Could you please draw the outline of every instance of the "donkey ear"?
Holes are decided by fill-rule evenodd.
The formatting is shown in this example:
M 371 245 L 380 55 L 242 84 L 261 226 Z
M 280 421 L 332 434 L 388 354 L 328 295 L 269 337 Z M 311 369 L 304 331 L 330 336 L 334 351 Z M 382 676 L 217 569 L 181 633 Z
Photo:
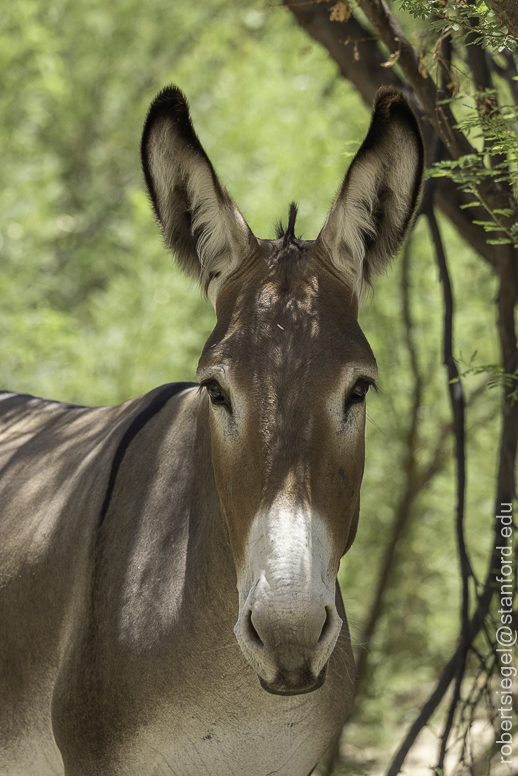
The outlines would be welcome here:
M 384 270 L 399 247 L 416 208 L 422 181 L 424 157 L 423 143 L 417 120 L 402 94 L 394 88 L 384 87 L 377 92 L 372 120 L 368 133 L 350 167 L 318 239 L 325 244 L 334 264 L 346 277 L 356 296 L 360 299 L 373 274 Z
M 141 146 L 142 167 L 152 204 L 166 243 L 176 255 L 179 265 L 186 273 L 199 279 L 205 289 L 213 277 L 230 272 L 238 265 L 243 252 L 253 235 L 236 205 L 219 180 L 192 126 L 187 101 L 182 92 L 177 87 L 166 87 L 156 98 L 150 108 L 144 128 Z

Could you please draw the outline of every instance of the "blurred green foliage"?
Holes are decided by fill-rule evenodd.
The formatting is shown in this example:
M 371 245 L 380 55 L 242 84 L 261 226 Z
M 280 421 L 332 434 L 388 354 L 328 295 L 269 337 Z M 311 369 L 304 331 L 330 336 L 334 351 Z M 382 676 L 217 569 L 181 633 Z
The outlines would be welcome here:
M 354 147 L 366 132 L 370 114 L 350 85 L 341 79 L 329 57 L 296 26 L 288 12 L 267 3 L 209 0 L 205 3 L 123 0 L 108 4 L 95 0 L 13 0 L 0 10 L 0 140 L 2 147 L 0 206 L 0 387 L 85 404 L 117 403 L 168 381 L 193 380 L 197 358 L 214 322 L 212 309 L 192 284 L 179 273 L 163 246 L 146 197 L 139 165 L 139 140 L 148 105 L 159 89 L 170 82 L 179 85 L 190 99 L 195 126 L 211 159 L 257 235 L 268 238 L 294 198 L 299 204 L 298 232 L 308 239 L 317 235 Z M 396 570 L 372 648 L 366 694 L 349 735 L 358 750 L 375 744 L 392 750 L 396 728 L 410 719 L 451 650 L 458 631 L 458 573 L 454 541 L 452 439 L 448 439 L 438 472 L 415 503 L 410 526 L 399 546 Z M 341 583 L 355 641 L 368 612 L 380 563 L 405 484 L 405 459 L 413 385 L 402 311 L 401 260 L 396 260 L 393 272 L 379 279 L 361 312 L 361 322 L 379 360 L 382 393 L 369 397 L 366 471 L 362 495 L 362 517 L 356 542 L 342 566 Z M 419 365 L 425 381 L 415 462 L 424 467 L 434 457 L 442 427 L 449 421 L 446 375 L 441 363 L 441 293 L 426 225 L 419 222 L 412 238 L 410 265 L 411 306 Z M 475 349 L 479 363 L 498 362 L 492 303 L 496 285 L 486 265 L 465 246 L 451 226 L 442 224 L 457 299 L 456 358 L 468 365 Z M 484 390 L 467 414 L 470 438 L 467 532 L 475 567 L 481 570 L 490 540 L 497 431 L 493 425 L 499 396 Z M 474 374 L 466 378 L 468 394 L 482 379 Z
M 2 155 L 0 210 L 2 309 L 0 337 L 0 373 L 2 386 L 82 403 L 116 403 L 164 382 L 192 378 L 201 344 L 213 325 L 212 312 L 177 272 L 163 248 L 144 191 L 139 163 L 139 140 L 148 105 L 157 91 L 167 83 L 177 83 L 190 97 L 196 128 L 221 177 L 236 198 L 256 233 L 267 238 L 293 198 L 300 203 L 299 228 L 308 236 L 317 234 L 345 166 L 345 142 L 361 137 L 369 115 L 349 86 L 337 79 L 334 66 L 293 24 L 287 13 L 261 3 L 213 2 L 205 4 L 121 1 L 114 4 L 65 0 L 43 4 L 20 0 L 1 9 L 0 58 L 4 88 L 0 96 Z

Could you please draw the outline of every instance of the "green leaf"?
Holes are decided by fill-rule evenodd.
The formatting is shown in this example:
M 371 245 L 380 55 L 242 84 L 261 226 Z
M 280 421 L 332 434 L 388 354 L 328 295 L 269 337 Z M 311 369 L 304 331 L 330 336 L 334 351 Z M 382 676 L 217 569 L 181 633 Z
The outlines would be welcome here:
M 485 231 L 504 231 L 502 227 L 493 221 L 485 221 L 473 220 L 473 224 L 482 226 Z

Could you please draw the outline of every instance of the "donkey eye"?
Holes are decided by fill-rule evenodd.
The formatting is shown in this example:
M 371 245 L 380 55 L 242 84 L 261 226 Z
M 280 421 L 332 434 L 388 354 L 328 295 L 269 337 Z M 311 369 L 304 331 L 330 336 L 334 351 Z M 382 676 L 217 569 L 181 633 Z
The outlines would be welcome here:
M 363 402 L 370 387 L 370 383 L 364 380 L 359 380 L 354 387 L 351 392 L 348 398 L 348 402 L 359 403 Z
M 230 408 L 230 404 L 218 383 L 215 381 L 209 381 L 202 384 L 205 388 L 213 405 L 226 405 Z

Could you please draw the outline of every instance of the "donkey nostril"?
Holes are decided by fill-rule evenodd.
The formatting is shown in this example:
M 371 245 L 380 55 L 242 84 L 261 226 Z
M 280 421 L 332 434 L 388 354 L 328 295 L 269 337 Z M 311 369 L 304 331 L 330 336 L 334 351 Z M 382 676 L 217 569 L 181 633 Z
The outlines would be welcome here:
M 252 613 L 249 609 L 244 620 L 244 622 L 246 633 L 250 641 L 254 643 L 257 646 L 263 647 L 264 645 L 258 633 L 253 624 L 252 619 Z
M 331 627 L 332 618 L 331 613 L 330 607 L 326 607 L 326 618 L 321 631 L 318 642 L 320 643 L 324 641 Z

